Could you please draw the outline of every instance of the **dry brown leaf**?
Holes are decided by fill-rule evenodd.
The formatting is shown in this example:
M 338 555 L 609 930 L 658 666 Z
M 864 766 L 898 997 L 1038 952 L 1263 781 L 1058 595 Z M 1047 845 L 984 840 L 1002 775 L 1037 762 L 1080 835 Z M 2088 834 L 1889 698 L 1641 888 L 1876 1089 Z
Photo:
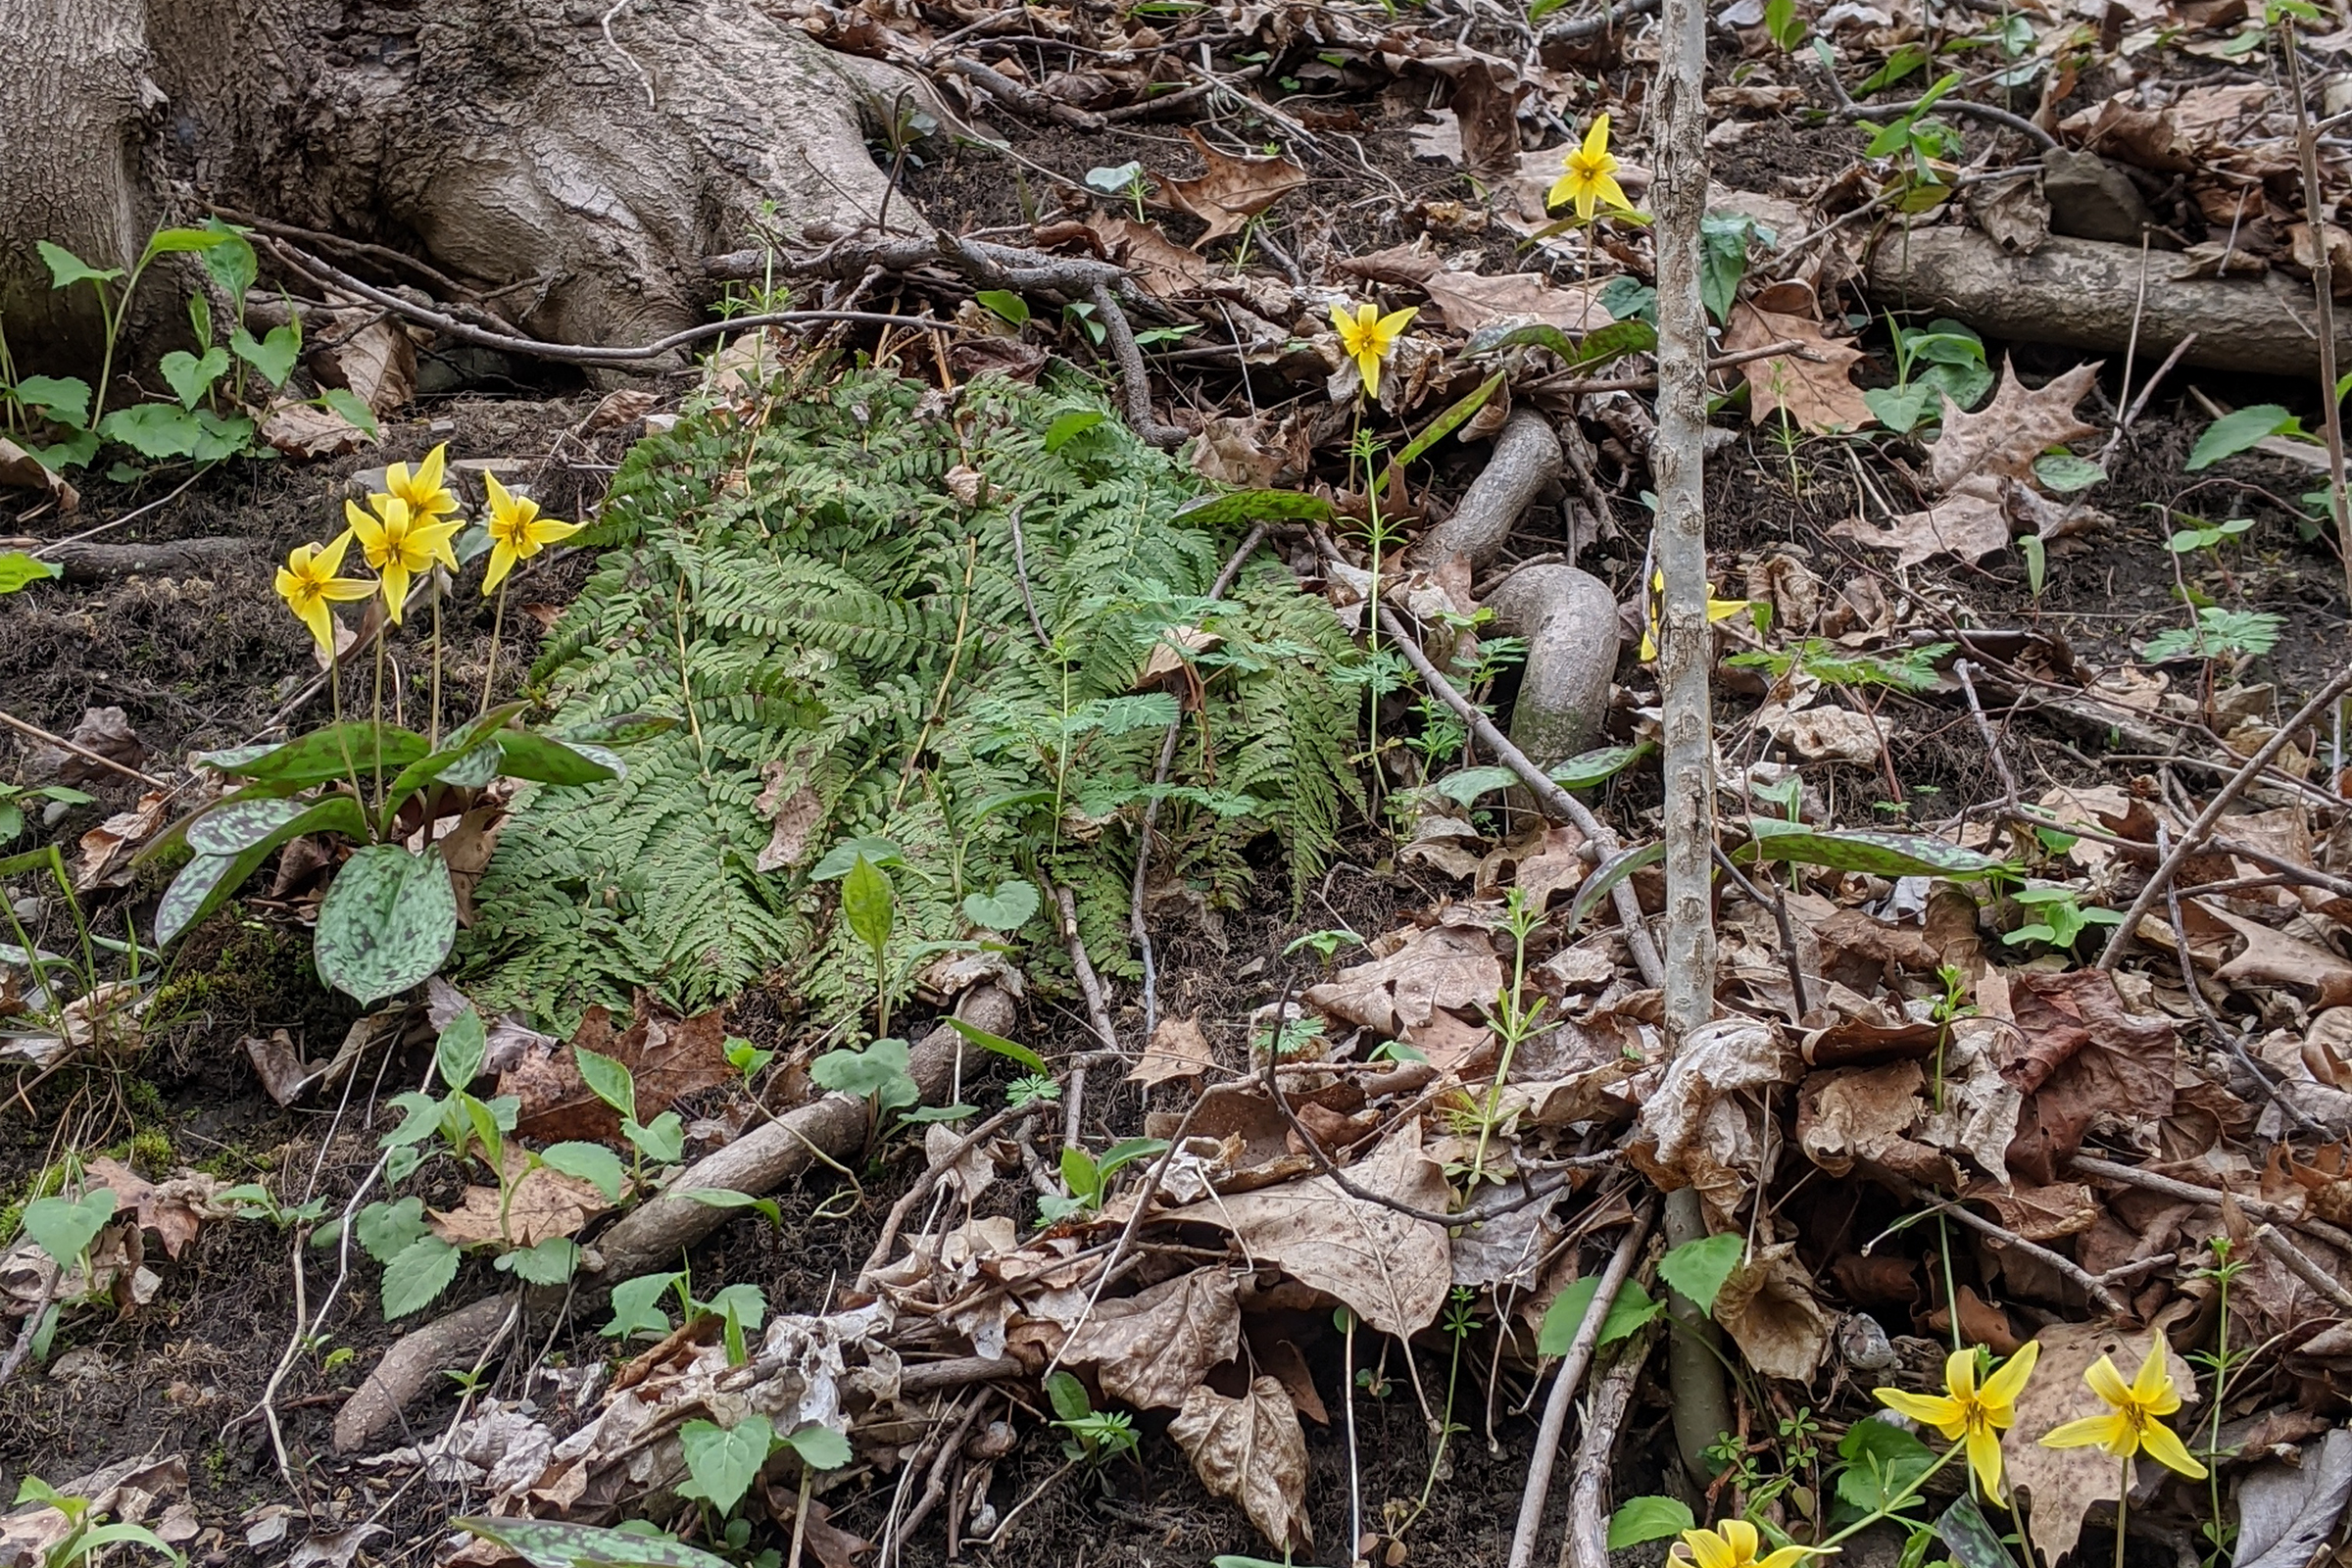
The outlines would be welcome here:
M 135 1209 L 140 1227 L 156 1233 L 167 1255 L 175 1260 L 207 1220 L 223 1217 L 229 1212 L 213 1201 L 222 1183 L 206 1174 L 185 1170 L 162 1183 L 153 1183 L 113 1158 L 99 1157 L 86 1163 L 87 1177 L 115 1192 L 119 1212 Z
M 615 1035 L 608 1008 L 591 1006 L 570 1044 L 618 1059 L 634 1075 L 638 1119 L 649 1121 L 683 1096 L 734 1081 L 735 1069 L 726 1061 L 724 1012 L 714 1009 L 686 1019 L 638 994 L 632 1025 Z M 515 1136 L 536 1140 L 612 1141 L 619 1136 L 618 1115 L 587 1090 L 569 1048 L 559 1046 L 529 1056 L 499 1077 L 499 1093 L 519 1098 Z
M 1308 172 L 1287 157 L 1238 159 L 1213 149 L 1198 132 L 1185 128 L 1206 167 L 1203 175 L 1187 179 L 1164 177 L 1159 180 L 1159 196 L 1169 204 L 1208 225 L 1199 244 L 1239 232 L 1246 222 L 1291 191 L 1308 183 Z
M 134 809 L 112 815 L 80 836 L 81 861 L 73 879 L 77 892 L 127 885 L 133 874 L 132 858 L 164 825 L 170 813 L 171 796 L 165 791 L 144 792 Z
M 503 1241 L 509 1245 L 528 1248 L 553 1238 L 571 1236 L 612 1205 L 595 1186 L 542 1164 L 522 1172 L 514 1183 L 510 1201 L 495 1187 L 467 1186 L 456 1209 L 428 1211 L 428 1225 L 441 1240 L 460 1246 Z M 510 1145 L 506 1155 L 511 1173 L 526 1159 L 522 1151 Z
M 1469 333 L 1489 323 L 1505 319 L 1538 321 L 1579 335 L 1612 324 L 1613 317 L 1599 302 L 1599 287 L 1577 284 L 1557 288 L 1539 273 L 1488 275 L 1473 272 L 1441 270 L 1430 275 L 1421 286 L 1448 328 Z
M 1927 1079 L 1918 1061 L 1903 1061 L 1878 1067 L 1838 1069 L 1808 1074 L 1799 1093 L 1797 1130 L 1799 1146 L 1813 1162 L 1835 1177 L 1847 1175 L 1859 1159 L 1885 1164 L 1903 1146 L 1921 1149 L 1907 1137 L 1914 1123 L 1927 1108 L 1920 1096 Z
M 1794 1258 L 1794 1244 L 1785 1242 L 1761 1249 L 1735 1268 L 1718 1293 L 1712 1316 L 1737 1343 L 1750 1367 L 1763 1376 L 1808 1382 L 1818 1370 L 1829 1344 L 1831 1320 L 1814 1297 L 1805 1272 Z
M 2073 411 L 2094 382 L 2102 362 L 2091 362 L 2061 374 L 2039 389 L 2029 389 L 2018 379 L 2012 364 L 2005 360 L 2001 381 L 1993 398 L 1979 412 L 1963 411 L 1945 400 L 1941 432 L 1930 450 L 1930 477 L 1947 496 L 1972 477 L 1996 476 L 2023 480 L 2031 477 L 2034 460 L 2052 447 L 2094 433 L 2094 427 L 2078 420 Z
M 1451 1283 L 1450 1250 L 1445 1228 L 1346 1194 L 1329 1176 L 1317 1176 L 1202 1202 L 1173 1211 L 1172 1219 L 1215 1226 L 1236 1235 L 1252 1258 L 1276 1263 L 1296 1279 L 1342 1301 L 1376 1330 L 1403 1338 L 1434 1322 Z M 1362 1190 L 1432 1212 L 1446 1209 L 1450 1197 L 1439 1165 L 1422 1154 L 1420 1122 L 1405 1122 L 1348 1175 Z
M 129 768 L 137 768 L 145 759 L 145 749 L 122 708 L 87 708 L 68 738 L 76 746 Z M 74 785 L 116 781 L 121 775 L 82 755 L 38 742 L 29 748 L 25 765 L 29 777 Z
M 1195 252 L 1172 243 L 1158 227 L 1115 213 L 1097 212 L 1087 219 L 1087 225 L 1111 259 L 1129 266 L 1146 292 L 1162 299 L 1200 292 L 1210 281 L 1210 266 Z
M 61 513 L 71 513 L 78 509 L 79 496 L 74 487 L 15 442 L 0 437 L 0 485 L 37 490 L 45 493 L 55 501 Z
M 1962 1196 L 1993 1207 L 2002 1225 L 2029 1241 L 2045 1242 L 2090 1230 L 2101 1212 L 2088 1186 L 2078 1182 L 2065 1182 L 2042 1186 L 2021 1183 L 2010 1186 L 1981 1180 L 1964 1189 Z
M 1191 1389 L 1168 1434 L 1191 1460 L 1199 1477 L 1211 1493 L 1235 1499 L 1271 1545 L 1287 1553 L 1312 1544 L 1311 1525 L 1304 1498 L 1307 1472 L 1304 1434 L 1292 1401 L 1279 1379 L 1261 1374 L 1253 1380 L 1246 1398 L 1229 1398 L 1202 1385 Z
M 371 438 L 336 412 L 313 404 L 288 400 L 277 403 L 267 412 L 259 427 L 260 438 L 286 457 L 317 458 L 350 453 Z
M 290 1105 L 304 1095 L 323 1070 L 323 1066 L 306 1062 L 286 1029 L 273 1029 L 268 1036 L 248 1036 L 241 1043 L 266 1091 L 274 1102 L 282 1106 Z
M 1760 725 L 1806 761 L 1833 760 L 1875 764 L 1894 728 L 1892 720 L 1842 708 L 1815 707 L 1791 711 L 1773 704 L 1758 714 Z
M 763 764 L 764 787 L 754 803 L 757 813 L 771 822 L 771 838 L 756 859 L 756 869 L 762 873 L 800 865 L 807 857 L 808 836 L 825 814 L 822 798 L 807 780 L 803 769 L 779 760 Z
M 1973 563 L 2007 548 L 2011 536 L 2005 506 L 1997 491 L 1997 480 L 1962 489 L 1924 510 L 1891 518 L 1886 529 L 1876 528 L 1859 516 L 1835 524 L 1831 531 L 1876 547 L 1897 551 L 1897 566 L 1916 565 L 1942 552 Z
M 1333 980 L 1307 989 L 1303 1000 L 1309 1007 L 1392 1037 L 1410 1027 L 1427 1024 L 1437 1009 L 1475 1008 L 1492 1003 L 1502 983 L 1502 969 L 1487 931 L 1475 928 L 1437 926 L 1411 934 L 1400 948 L 1374 961 L 1342 969 Z
M 2034 1374 L 2017 1401 L 2014 1433 L 2038 1436 L 2069 1420 L 2111 1413 L 2109 1407 L 2083 1383 L 2083 1372 L 2102 1354 L 2110 1355 L 2129 1381 L 2151 1345 L 2148 1331 L 2128 1334 L 2111 1323 L 2060 1323 L 2044 1326 L 2036 1335 L 2042 1348 Z M 2057 1449 L 2014 1439 L 2004 1446 L 2010 1481 L 2030 1497 L 2029 1529 L 2047 1562 L 2056 1563 L 2079 1540 L 2084 1513 L 2092 1503 L 2117 1497 L 2120 1469 L 2117 1459 L 2096 1447 Z M 2188 1365 L 2168 1348 L 2165 1353 L 2173 1381 L 2193 1408 L 2198 1387 Z M 2194 1423 L 2185 1410 L 2170 1419 L 2175 1431 L 2184 1433 Z
M 2062 974 L 2022 973 L 2010 977 L 2009 998 L 2017 1028 L 2006 1032 L 2000 1070 L 2004 1079 L 2028 1097 L 2007 1154 L 2008 1165 L 2040 1185 L 2056 1182 L 2094 1118 L 2111 1117 L 2152 1123 L 2171 1113 L 2175 1100 L 2176 1025 L 2169 1019 L 2130 1011 L 2108 971 L 2088 969 Z
M 2214 900 L 2198 900 L 2199 905 L 2244 939 L 2245 949 L 2215 971 L 2215 978 L 2226 984 L 2284 984 L 2314 993 L 2319 1006 L 2332 1007 L 2352 1003 L 2352 963 L 2322 947 L 2230 912 Z
M 1208 1267 L 1165 1281 L 1129 1298 L 1102 1301 L 1070 1338 L 1063 1359 L 1074 1364 L 1095 1364 L 1103 1393 L 1140 1408 L 1182 1407 L 1212 1367 L 1234 1358 L 1239 1353 L 1241 1315 L 1235 1281 L 1223 1267 Z
M 1732 1017 L 1711 1021 L 1690 1035 L 1642 1107 L 1628 1154 L 1631 1163 L 1666 1190 L 1697 1187 L 1716 1229 L 1732 1229 L 1732 1218 L 1761 1169 L 1762 1142 L 1749 1102 L 1755 1098 L 1738 1092 L 1790 1081 L 1800 1069 L 1800 1057 L 1770 1026 L 1753 1018 Z
M 416 372 L 415 344 L 401 323 L 380 318 L 359 329 L 331 350 L 312 356 L 308 365 L 323 383 L 344 386 L 379 416 L 387 416 L 406 406 L 414 395 Z
M 1816 359 L 1785 355 L 1745 363 L 1740 368 L 1751 394 L 1751 421 L 1761 427 L 1775 412 L 1784 411 L 1804 430 L 1821 435 L 1854 429 L 1875 421 L 1851 376 L 1851 368 L 1865 356 L 1850 341 L 1829 339 L 1820 323 L 1809 317 L 1767 311 L 1743 301 L 1735 305 L 1724 341 L 1726 350 L 1735 353 L 1786 340 L 1799 341 Z
M 1150 1086 L 1179 1078 L 1198 1078 L 1213 1065 L 1213 1054 L 1196 1019 L 1171 1016 L 1161 1019 L 1135 1067 L 1128 1073 L 1128 1080 Z

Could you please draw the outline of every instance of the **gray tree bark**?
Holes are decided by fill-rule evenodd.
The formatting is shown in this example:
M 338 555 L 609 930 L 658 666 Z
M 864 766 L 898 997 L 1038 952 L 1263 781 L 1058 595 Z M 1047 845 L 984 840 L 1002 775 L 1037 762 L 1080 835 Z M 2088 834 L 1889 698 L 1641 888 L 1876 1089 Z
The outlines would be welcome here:
M 743 246 L 760 221 L 795 240 L 812 220 L 855 226 L 875 220 L 887 183 L 861 137 L 860 116 L 878 118 L 908 81 L 886 68 L 834 54 L 742 0 L 0 0 L 0 56 L 17 64 L 0 98 L 0 314 L 22 368 L 90 355 L 87 290 L 53 293 L 34 242 L 50 238 L 98 266 L 127 266 L 158 222 L 199 217 L 207 201 L 293 224 L 396 247 L 482 289 L 541 280 L 499 302 L 508 317 L 543 338 L 597 343 L 643 340 L 707 318 L 703 255 Z M 177 317 L 180 303 L 167 284 L 148 297 L 151 318 Z M 904 206 L 893 221 L 920 223 Z

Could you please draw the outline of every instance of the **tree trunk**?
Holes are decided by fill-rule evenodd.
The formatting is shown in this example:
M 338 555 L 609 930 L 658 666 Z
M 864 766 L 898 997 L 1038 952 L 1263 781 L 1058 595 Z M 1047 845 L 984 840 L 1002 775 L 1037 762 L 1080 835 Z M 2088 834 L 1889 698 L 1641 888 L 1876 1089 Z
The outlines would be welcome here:
M 758 220 L 796 242 L 808 223 L 871 224 L 886 185 L 860 135 L 860 110 L 879 115 L 907 82 L 885 68 L 826 52 L 803 31 L 735 0 L 0 0 L 0 47 L 14 64 L 0 114 L 0 312 L 21 368 L 84 368 L 93 343 L 86 288 L 53 295 L 34 242 L 50 238 L 97 266 L 128 266 L 158 220 L 196 218 L 206 202 L 408 251 L 473 288 L 530 283 L 498 302 L 509 318 L 549 339 L 596 343 L 637 341 L 708 318 L 701 257 L 747 243 Z M 169 285 L 147 295 L 145 320 L 177 318 L 180 302 Z M 893 222 L 920 223 L 905 207 Z

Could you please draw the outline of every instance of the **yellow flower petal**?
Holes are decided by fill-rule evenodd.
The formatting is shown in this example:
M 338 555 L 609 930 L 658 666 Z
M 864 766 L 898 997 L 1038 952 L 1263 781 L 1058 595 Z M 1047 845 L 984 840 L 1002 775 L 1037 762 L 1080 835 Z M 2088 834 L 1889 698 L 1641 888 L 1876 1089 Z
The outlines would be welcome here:
M 333 617 L 324 602 L 315 602 L 308 609 L 297 612 L 320 650 L 331 658 L 334 652 Z
M 2083 1374 L 2085 1383 L 2104 1401 L 2119 1408 L 2127 1407 L 2132 1400 L 2132 1392 L 2110 1357 L 2102 1354 Z
M 2040 1446 L 2059 1448 L 2100 1446 L 2114 1452 L 2130 1452 L 2131 1431 L 2129 1421 L 2118 1415 L 2087 1417 L 2065 1423 L 2044 1434 L 2038 1441 Z M 2114 1446 L 2119 1431 L 2127 1446 L 2121 1450 Z
M 356 536 L 360 540 L 364 552 L 379 551 L 382 547 L 383 527 L 378 518 L 350 500 L 346 500 L 345 507 L 348 530 L 342 537 L 345 542 Z M 370 499 L 381 501 L 391 498 L 378 496 Z M 337 565 L 341 559 L 338 551 Z
M 1587 159 L 1596 160 L 1607 155 L 1607 148 L 1610 122 L 1608 115 L 1604 114 L 1597 117 L 1588 131 L 1581 150 Z
M 438 491 L 441 487 L 445 466 L 446 441 L 432 448 L 419 465 L 415 479 L 416 489 L 424 492 Z
M 2150 1348 L 2135 1374 L 2131 1392 L 2136 1402 L 2158 1414 L 2168 1414 L 2179 1407 L 2180 1401 L 2170 1375 L 2163 1337 L 2158 1333 L 2152 1337 Z M 2160 1408 L 2156 1407 L 2163 1400 L 2171 1401 Z
M 1687 1545 L 1697 1568 L 1738 1568 L 1740 1559 L 1729 1542 L 1712 1530 L 1693 1529 L 1683 1532 L 1681 1540 Z
M 1630 200 L 1620 184 L 1608 172 L 1595 175 L 1592 182 L 1593 196 L 1601 203 L 1613 209 L 1629 211 L 1633 208 Z
M 2038 1357 L 2040 1348 L 2037 1340 L 2028 1342 L 1986 1380 L 1980 1396 L 1995 1425 L 2008 1426 L 2013 1418 L 2012 1406 L 2028 1381 Z
M 518 558 L 514 548 L 502 540 L 493 545 L 487 569 L 482 586 L 482 595 L 487 596 L 493 593 L 514 565 Z
M 527 524 L 527 533 L 531 544 L 535 549 L 563 541 L 581 531 L 583 524 L 552 518 L 535 518 Z
M 1999 1437 L 1988 1428 L 1981 1426 L 1970 1431 L 1967 1440 L 1967 1454 L 1969 1462 L 1989 1496 L 1996 1498 L 2000 1497 L 2003 1467 L 2003 1453 Z
M 1965 1406 L 1974 1399 L 1976 1393 L 1975 1376 L 1978 1350 L 1972 1347 L 1952 1351 L 1947 1355 L 1945 1365 L 1945 1382 L 1947 1390 L 1954 1399 Z
M 1759 1535 L 1753 1524 L 1744 1519 L 1734 1518 L 1722 1521 L 1718 1528 L 1720 1534 L 1735 1555 L 1737 1561 L 1742 1564 L 1753 1562 L 1759 1544 Z
M 387 560 L 379 573 L 389 621 L 394 624 L 400 624 L 408 591 L 410 571 L 396 560 Z
M 1809 1556 L 1834 1554 L 1839 1549 L 1835 1547 L 1826 1548 L 1798 1545 L 1789 1545 L 1778 1549 L 1763 1558 L 1756 1564 L 1756 1568 L 1791 1568 Z
M 1874 1396 L 1890 1408 L 1911 1419 L 1937 1429 L 1947 1441 L 1957 1439 L 1966 1428 L 1965 1411 L 1957 1400 L 1941 1396 L 1920 1395 L 1890 1388 L 1874 1390 Z
M 2203 1479 L 2208 1473 L 2206 1467 L 2191 1455 L 2179 1436 L 2161 1422 L 2150 1420 L 2142 1425 L 2138 1433 L 2142 1451 L 2162 1464 L 2192 1480 Z

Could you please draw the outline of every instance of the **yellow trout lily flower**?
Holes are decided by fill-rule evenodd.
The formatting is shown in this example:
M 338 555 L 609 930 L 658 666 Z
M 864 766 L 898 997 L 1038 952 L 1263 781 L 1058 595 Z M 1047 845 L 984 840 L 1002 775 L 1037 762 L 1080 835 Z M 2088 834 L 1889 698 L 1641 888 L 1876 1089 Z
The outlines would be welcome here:
M 530 559 L 546 546 L 578 533 L 582 525 L 540 515 L 538 505 L 529 498 L 511 494 L 492 473 L 483 475 L 491 513 L 485 524 L 493 545 L 482 591 L 485 596 L 495 591 L 517 563 Z
M 336 576 L 352 536 L 348 531 L 326 546 L 307 542 L 294 548 L 275 574 L 274 590 L 311 632 L 322 653 L 331 659 L 335 651 L 330 603 L 364 601 L 375 592 L 374 585 L 363 580 Z
M 1368 397 L 1377 402 L 1382 365 L 1408 324 L 1417 314 L 1417 308 L 1408 308 L 1382 316 L 1374 303 L 1366 302 L 1356 305 L 1351 316 L 1347 305 L 1334 304 L 1330 315 L 1345 352 L 1357 366 Z
M 1978 1350 L 1972 1348 L 1952 1352 L 1945 1362 L 1945 1395 L 1923 1396 L 1889 1388 L 1876 1389 L 1875 1396 L 1890 1409 L 1937 1430 L 1947 1442 L 1965 1442 L 1967 1459 L 1991 1498 L 2002 1495 L 2003 1456 L 2000 1434 L 2016 1421 L 2015 1402 L 2029 1379 L 2039 1352 L 2038 1341 L 2029 1342 L 1980 1385 L 1977 1380 Z
M 1597 204 L 1616 210 L 1632 210 L 1630 201 L 1613 175 L 1620 163 L 1608 150 L 1609 118 L 1605 114 L 1596 118 L 1581 145 L 1572 146 L 1563 157 L 1564 172 L 1546 195 L 1547 207 L 1573 202 L 1579 221 L 1591 221 Z
M 2206 1477 L 2207 1468 L 2190 1454 L 2181 1440 L 2159 1419 L 2179 1409 L 2183 1402 L 2169 1373 L 2162 1337 L 2157 1335 L 2132 1382 L 2127 1384 L 2112 1359 L 2104 1354 L 2084 1371 L 2084 1382 L 2110 1408 L 2110 1413 L 2063 1423 L 2038 1440 L 2042 1446 L 2061 1448 L 2098 1446 L 2111 1455 L 2128 1458 L 2142 1452 L 2191 1480 Z
M 1692 1529 L 1682 1532 L 1677 1547 L 1668 1555 L 1670 1568 L 1789 1568 L 1810 1555 L 1826 1554 L 1837 1549 L 1792 1545 L 1781 1547 L 1760 1558 L 1756 1555 L 1761 1541 L 1756 1527 L 1742 1518 L 1724 1519 L 1716 1530 Z
M 431 524 L 460 511 L 459 501 L 443 484 L 446 447 L 444 443 L 435 446 L 417 466 L 413 474 L 406 463 L 393 463 L 385 470 L 385 492 L 406 505 L 411 517 L 420 524 Z
M 1652 574 L 1650 594 L 1646 595 L 1646 623 L 1638 656 L 1642 662 L 1653 662 L 1657 656 L 1657 641 L 1660 631 L 1660 614 L 1665 584 L 1662 568 Z M 1751 610 L 1753 602 L 1746 600 L 1722 600 L 1714 597 L 1714 585 L 1707 583 L 1707 620 L 1711 625 Z
M 387 493 L 370 496 L 371 513 L 346 500 L 346 512 L 352 534 L 358 538 L 368 564 L 378 573 L 390 622 L 399 623 L 412 575 L 428 570 L 436 559 L 454 571 L 458 565 L 450 541 L 461 526 L 459 519 L 438 520 L 417 518 L 403 500 Z

